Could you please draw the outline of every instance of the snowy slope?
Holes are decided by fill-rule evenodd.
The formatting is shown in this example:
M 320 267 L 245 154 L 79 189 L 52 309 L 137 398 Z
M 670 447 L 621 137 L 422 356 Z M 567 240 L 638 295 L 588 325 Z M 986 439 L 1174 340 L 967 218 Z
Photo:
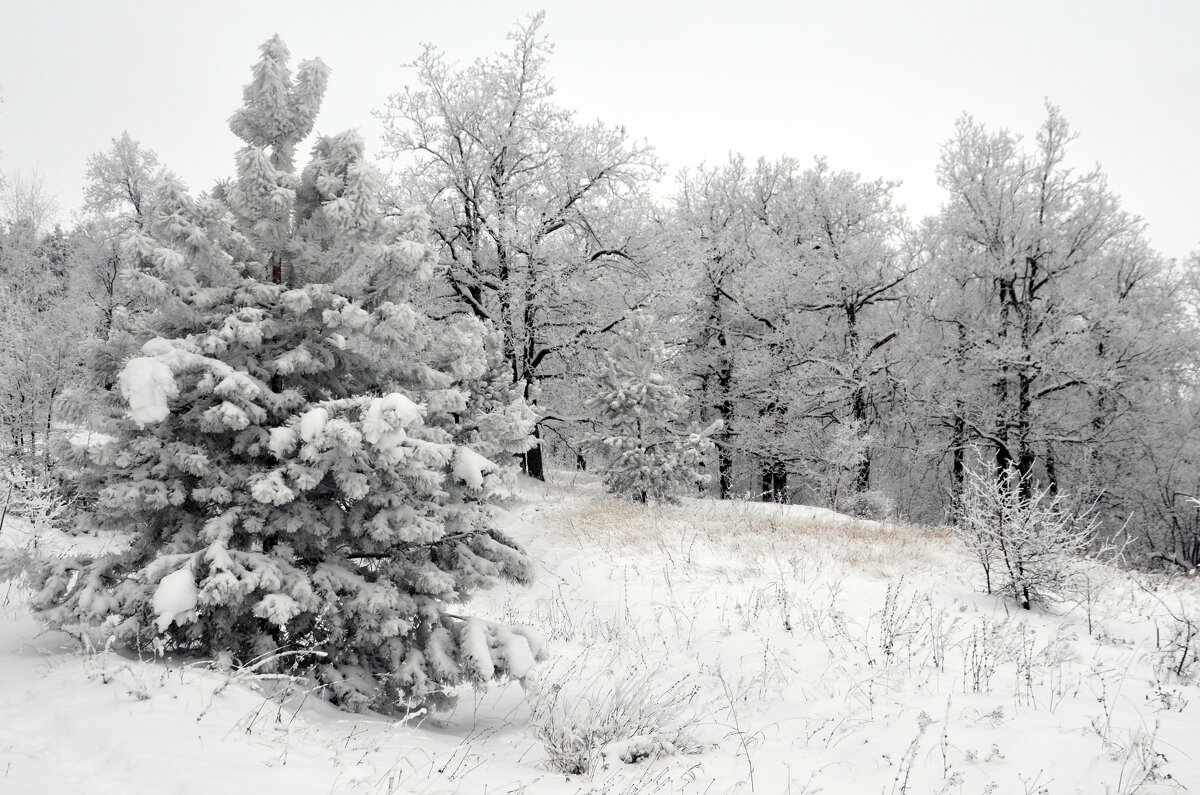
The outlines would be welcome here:
M 524 485 L 510 507 L 509 529 L 540 562 L 537 584 L 480 595 L 464 612 L 534 627 L 550 640 L 553 655 L 527 694 L 514 684 L 463 697 L 452 715 L 413 715 L 407 722 L 338 712 L 303 691 L 303 684 L 268 681 L 176 660 L 130 660 L 100 649 L 79 653 L 61 633 L 43 633 L 25 616 L 19 586 L 8 590 L 0 618 L 0 792 L 40 792 L 718 793 L 723 792 L 802 793 L 1150 793 L 1200 789 L 1200 693 L 1193 664 L 1183 657 L 1184 677 L 1174 675 L 1183 645 L 1174 616 L 1200 618 L 1196 581 L 1154 582 L 1095 567 L 1091 601 L 1049 613 L 1020 614 L 996 598 L 975 593 L 970 560 L 945 536 L 929 530 L 858 522 L 818 509 L 700 501 L 650 509 L 622 503 L 587 488 Z M 29 543 L 28 529 L 9 518 L 1 543 Z

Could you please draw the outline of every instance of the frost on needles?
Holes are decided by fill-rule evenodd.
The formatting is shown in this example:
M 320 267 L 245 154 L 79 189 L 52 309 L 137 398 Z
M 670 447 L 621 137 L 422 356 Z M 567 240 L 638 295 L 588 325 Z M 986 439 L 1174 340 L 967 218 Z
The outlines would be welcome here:
M 237 154 L 237 177 L 194 199 L 177 181 L 164 184 L 151 227 L 128 236 L 129 287 L 150 309 L 116 316 L 111 338 L 89 352 L 87 384 L 71 396 L 72 415 L 111 441 L 59 451 L 75 473 L 97 531 L 129 539 L 123 551 L 108 556 L 34 560 L 26 572 L 35 585 L 34 609 L 47 623 L 113 638 L 127 647 L 175 650 L 238 665 L 274 658 L 304 662 L 335 702 L 353 710 L 445 701 L 454 685 L 525 674 L 543 646 L 532 632 L 450 614 L 447 607 L 500 580 L 528 581 L 531 564 L 517 545 L 496 529 L 490 500 L 500 471 L 489 458 L 522 449 L 531 434 L 531 413 L 513 390 L 502 391 L 488 372 L 488 344 L 481 325 L 470 319 L 435 325 L 408 301 L 410 286 L 431 274 L 436 257 L 426 243 L 422 213 L 385 217 L 377 205 L 379 174 L 363 160 L 363 140 L 353 132 L 317 139 L 309 165 L 297 174 L 294 149 L 311 132 L 328 73 L 320 60 L 305 61 L 293 76 L 283 42 L 268 40 L 230 127 L 246 144 Z
M 655 318 L 643 310 L 634 310 L 615 331 L 616 339 L 611 349 L 602 353 L 602 365 L 593 378 L 593 394 L 585 404 L 597 413 L 602 431 L 588 438 L 588 445 L 605 459 L 604 480 L 607 490 L 645 504 L 651 501 L 671 501 L 708 480 L 702 469 L 704 456 L 715 448 L 710 437 L 722 427 L 720 419 L 703 430 L 694 424 L 685 431 L 680 428 L 687 400 L 666 377 L 667 348 L 655 328 Z

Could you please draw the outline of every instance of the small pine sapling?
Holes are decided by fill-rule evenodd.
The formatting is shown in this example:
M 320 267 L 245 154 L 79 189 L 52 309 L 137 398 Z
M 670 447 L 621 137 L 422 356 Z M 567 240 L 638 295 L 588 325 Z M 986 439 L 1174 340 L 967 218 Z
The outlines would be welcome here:
M 591 437 L 587 443 L 607 461 L 604 477 L 609 492 L 626 496 L 644 504 L 650 500 L 669 501 L 682 491 L 706 482 L 707 478 L 701 467 L 705 457 L 714 447 L 710 437 L 719 427 L 719 422 L 703 431 L 694 426 L 685 431 L 680 429 L 686 399 L 669 380 L 664 366 L 668 357 L 665 345 L 654 329 L 652 315 L 637 310 L 616 330 L 614 346 L 603 354 L 603 365 L 594 378 L 596 392 L 585 404 L 598 414 L 598 425 L 605 430 Z

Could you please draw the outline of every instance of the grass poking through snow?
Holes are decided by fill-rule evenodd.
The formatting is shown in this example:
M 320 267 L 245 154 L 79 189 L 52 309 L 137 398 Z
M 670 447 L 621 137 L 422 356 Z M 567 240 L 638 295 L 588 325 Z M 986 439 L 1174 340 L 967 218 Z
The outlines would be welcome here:
M 479 596 L 468 609 L 493 620 L 530 625 L 550 640 L 552 655 L 526 693 L 514 684 L 465 695 L 450 714 L 415 713 L 407 722 L 339 713 L 313 696 L 300 680 L 274 681 L 162 660 L 133 661 L 102 649 L 75 655 L 60 636 L 40 635 L 13 595 L 0 620 L 0 652 L 5 672 L 0 695 L 0 789 L 7 791 L 119 791 L 206 792 L 224 789 L 398 793 L 834 793 L 1158 793 L 1200 788 L 1200 700 L 1197 627 L 1200 605 L 1196 581 L 1149 578 L 1089 564 L 1086 598 L 1050 612 L 1025 612 L 976 591 L 972 562 L 950 535 L 934 529 L 851 520 L 816 508 L 691 500 L 676 506 L 635 506 L 579 488 L 527 488 L 514 505 L 508 528 L 539 561 L 540 579 L 531 589 L 506 588 Z

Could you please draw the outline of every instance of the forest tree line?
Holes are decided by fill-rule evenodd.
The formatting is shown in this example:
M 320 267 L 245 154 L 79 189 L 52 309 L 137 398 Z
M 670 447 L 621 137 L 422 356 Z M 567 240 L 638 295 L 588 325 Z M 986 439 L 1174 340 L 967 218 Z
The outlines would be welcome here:
M 386 131 L 379 157 L 392 172 L 376 187 L 391 217 L 417 207 L 427 212 L 439 263 L 412 300 L 439 322 L 471 317 L 493 333 L 487 356 L 504 386 L 516 388 L 536 413 L 535 444 L 518 461 L 528 474 L 543 479 L 550 468 L 604 469 L 608 461 L 595 440 L 612 420 L 593 397 L 608 352 L 633 329 L 662 343 L 661 377 L 688 400 L 678 411 L 677 430 L 707 428 L 702 489 L 713 496 L 817 504 L 861 516 L 939 523 L 957 519 L 970 471 L 1013 468 L 1025 483 L 1097 508 L 1107 532 L 1137 539 L 1130 553 L 1171 565 L 1200 564 L 1200 424 L 1197 420 L 1198 258 L 1175 262 L 1152 249 L 1142 220 L 1122 207 L 1101 170 L 1069 167 L 1073 132 L 1057 108 L 1049 105 L 1042 126 L 1027 138 L 962 117 L 943 145 L 937 174 L 945 198 L 937 215 L 917 221 L 897 203 L 894 183 L 835 168 L 825 161 L 729 159 L 684 170 L 668 200 L 654 198 L 666 174 L 652 147 L 616 125 L 584 121 L 555 101 L 546 39 L 537 16 L 513 30 L 511 50 L 458 68 L 430 45 L 416 58 L 412 85 L 389 96 L 377 114 Z M 30 473 L 54 471 L 50 438 L 74 432 L 55 413 L 60 397 L 81 376 L 83 351 L 108 337 L 116 316 L 140 311 L 125 282 L 132 266 L 121 240 L 147 233 L 168 172 L 149 147 L 125 134 L 89 160 L 82 207 L 69 227 L 52 225 L 52 208 L 37 184 L 11 175 L 4 181 L 0 242 L 0 426 L 4 460 Z M 284 284 L 303 262 L 279 263 Z

